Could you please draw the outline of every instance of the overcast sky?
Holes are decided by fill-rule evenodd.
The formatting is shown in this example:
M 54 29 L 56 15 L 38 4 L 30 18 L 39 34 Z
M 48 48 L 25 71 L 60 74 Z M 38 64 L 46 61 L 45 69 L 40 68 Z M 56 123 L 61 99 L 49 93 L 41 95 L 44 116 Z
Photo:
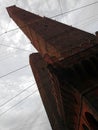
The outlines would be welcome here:
M 75 11 L 71 11 L 70 13 L 66 13 L 57 17 L 53 18 L 56 20 L 66 24 L 71 25 L 78 28 L 94 34 L 98 29 L 98 3 L 93 3 L 96 2 L 96 0 L 0 0 L 0 130 L 51 130 L 51 128 L 40 97 L 37 88 L 31 69 L 29 65 L 29 54 L 30 54 L 37 51 L 36 50 L 30 43 L 29 39 L 27 39 L 27 38 L 10 18 L 6 10 L 6 7 L 16 4 L 17 6 L 29 11 L 40 15 L 43 16 L 51 17 L 61 13 L 64 12 L 78 8 L 92 3 L 94 4 L 87 7 L 79 9 Z M 9 73 L 15 70 L 19 70 L 10 74 Z M 21 68 L 24 67 L 23 69 Z

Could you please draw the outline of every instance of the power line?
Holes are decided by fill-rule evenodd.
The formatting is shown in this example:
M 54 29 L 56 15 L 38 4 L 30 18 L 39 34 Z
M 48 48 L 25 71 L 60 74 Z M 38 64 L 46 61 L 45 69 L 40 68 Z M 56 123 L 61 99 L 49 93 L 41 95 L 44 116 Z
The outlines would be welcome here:
M 0 61 L 7 59 L 6 58 L 11 56 L 13 52 L 9 53 L 2 53 L 1 51 L 0 55 L 1 53 L 0 58 L 1 56 Z M 7 45 L 3 44 L 0 44 L 0 45 L 8 48 L 12 47 L 10 48 L 16 49 L 17 52 L 18 50 L 21 51 L 21 48 L 18 48 Z M 27 51 L 23 49 L 24 51 L 29 52 L 29 50 Z M 0 49 L 1 49 L 1 48 L 0 47 Z M 2 60 L 2 58 L 3 58 L 3 59 Z
M 9 47 L 15 49 L 23 51 L 32 52 L 32 51 L 20 48 L 7 45 L 3 44 L 0 43 L 1 46 Z M 85 23 L 84 23 L 82 24 L 81 24 L 78 26 L 85 25 Z M 93 17 L 89 17 L 92 18 L 96 16 L 91 16 Z M 92 20 L 91 19 L 91 21 L 92 21 Z M 74 23 L 74 25 L 75 25 L 75 24 Z
M 75 9 L 67 11 L 63 13 L 58 14 L 51 17 L 49 18 L 54 18 L 59 16 L 62 15 L 70 13 L 84 8 L 88 7 L 92 5 L 94 5 L 98 3 L 98 1 L 94 2 L 90 4 L 85 5 Z M 0 37 L 3 35 L 12 31 L 18 30 L 20 28 L 16 28 L 11 30 L 10 30 L 6 32 L 0 34 Z M 24 26 L 22 27 L 26 27 L 26 26 L 31 24 L 33 23 L 28 23 L 30 24 L 27 24 Z
M 6 60 L 7 58 L 11 58 L 11 55 L 13 54 L 9 54 L 6 56 L 7 55 L 2 55 L 4 56 L 0 58 L 0 62 Z
M 1 60 L 6 59 L 7 56 L 7 58 L 12 55 L 12 53 L 5 53 L 5 55 L 2 51 L 0 54 L 0 61 L 3 61 Z M 1 51 L 1 47 L 0 49 Z M 6 56 L 6 57 L 5 58 L 5 56 Z
M 78 21 L 78 23 L 79 23 L 81 24 L 77 24 L 79 26 L 81 26 L 81 25 L 86 23 L 92 21 L 92 17 L 93 18 L 96 18 L 98 15 L 98 14 L 93 15 L 95 16 L 87 17 L 86 19 Z M 80 23 L 81 22 L 83 21 L 83 23 Z M 75 24 L 73 24 L 73 25 L 77 25 Z M 90 18 L 91 20 L 89 20 Z
M 0 76 L 0 79 L 12 74 L 16 72 L 25 68 L 29 66 L 29 64 L 26 65 L 22 67 L 12 71 L 4 75 Z
M 67 14 L 74 11 L 87 7 L 92 5 L 96 3 L 98 3 L 98 2 L 94 2 L 94 3 L 87 5 L 83 6 L 79 8 L 68 11 L 54 16 L 50 18 L 52 18 L 57 17 L 63 14 L 66 14 L 67 12 Z M 1 114 L 0 115 L 0 116 L 4 114 L 19 104 L 28 98 L 36 92 L 38 91 L 36 90 L 35 92 L 29 95 L 19 102 L 13 106 L 11 107 L 6 111 Z M 6 76 L 19 70 L 28 66 L 29 65 L 27 65 L 23 67 L 9 73 L 0 77 L 1 78 L 5 77 Z M 13 31 L 18 29 L 20 28 L 16 28 L 16 29 L 11 30 L 4 33 L 3 34 Z M 5 44 L 4 46 L 6 46 Z M 25 89 L 24 91 L 26 91 Z M 19 95 L 18 93 L 17 95 Z M 16 49 L 16 48 L 15 47 L 15 49 Z M 26 51 L 27 51 L 27 50 L 26 49 Z M 29 85 L 29 87 L 30 87 L 30 86 Z M 22 93 L 22 92 L 21 91 L 21 93 Z M 16 97 L 17 97 L 17 96 L 16 95 Z M 13 98 L 14 100 L 14 97 Z M 11 99 L 10 98 L 10 100 L 11 100 Z M 1 107 L 1 106 L 0 105 L 0 107 Z
M 32 51 L 20 48 L 7 45 L 0 43 L 1 46 L 9 47 L 15 49 L 17 49 L 23 51 L 32 52 Z
M 11 53 L 0 55 L 1 59 L 0 57 L 0 62 L 6 60 L 8 58 L 12 58 L 13 53 L 12 55 L 12 53 L 14 52 Z M 15 47 L 16 48 L 11 47 L 14 49 L 16 49 L 16 51 L 20 50 L 19 51 L 31 52 L 33 51 L 26 50 L 19 48 L 19 49 Z M 3 43 L 1 46 L 5 46 Z M 9 45 L 8 48 L 10 47 Z M 7 46 L 6 45 L 6 47 L 7 47 Z M 15 51 L 15 53 L 16 53 L 16 52 Z M 2 54 L 2 53 L 1 52 L 1 54 Z
M 18 28 L 14 28 L 16 29 L 12 29 L 10 30 L 0 34 L 0 37 L 5 34 L 10 32 L 20 29 Z
M 6 28 L 5 27 L 5 32 L 7 32 L 7 30 L 11 21 L 11 19 L 9 19 L 9 22 Z
M 82 24 L 78 25 L 78 26 L 82 27 L 80 26 L 85 26 L 91 24 L 93 20 L 94 22 L 97 21 L 98 21 L 98 17 L 95 21 L 95 19 L 91 19 L 91 20 Z
M 6 113 L 10 110 L 15 107 L 28 98 L 33 95 L 37 92 L 38 92 L 38 89 L 36 90 L 32 93 L 24 98 L 16 104 L 11 107 L 5 111 L 0 114 L 0 117 Z M 40 90 L 42 87 L 39 88 L 39 89 Z
M 98 3 L 98 1 L 91 3 L 80 7 L 72 10 L 67 11 L 61 14 L 61 13 L 53 16 L 49 18 L 54 18 L 59 16 L 62 15 L 70 13 L 84 8 L 88 7 L 92 5 L 94 5 Z
M 61 0 L 58 0 L 59 6 L 60 6 L 61 16 L 63 13 L 61 4 Z
M 24 98 L 16 104 L 11 107 L 5 111 L 0 114 L 0 117 L 6 113 L 10 110 L 15 107 L 28 98 L 36 93 L 38 90 L 35 90 L 34 92 Z
M 9 99 L 9 100 L 0 105 L 0 107 L 2 107 L 7 104 L 14 99 L 26 91 L 30 88 L 36 84 L 34 82 L 33 84 L 24 89 L 19 93 L 13 97 Z
M 69 13 L 73 11 L 75 11 L 90 6 L 94 4 L 97 4 L 98 2 L 97 1 L 93 3 L 63 13 L 64 15 L 65 13 Z M 22 69 L 22 68 L 20 68 L 16 70 L 8 73 L 8 74 L 6 74 L 0 77 L 0 78 L 2 78 L 19 70 Z M 20 28 L 13 29 L 6 32 L 5 33 L 1 34 L 2 35 L 9 32 L 14 31 Z M 56 17 L 62 15 L 62 14 L 59 14 L 52 17 L 51 18 Z M 27 65 L 23 67 L 23 68 L 26 67 Z M 7 46 L 7 45 L 4 45 L 4 46 Z M 30 24 L 30 23 L 29 23 Z M 2 44 L 3 45 L 3 44 Z

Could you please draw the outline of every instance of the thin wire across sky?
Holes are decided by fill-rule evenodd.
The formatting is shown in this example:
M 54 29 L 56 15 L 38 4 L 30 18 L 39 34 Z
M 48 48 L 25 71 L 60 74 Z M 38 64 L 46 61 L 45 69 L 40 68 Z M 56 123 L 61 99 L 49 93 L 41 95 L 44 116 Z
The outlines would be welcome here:
M 61 3 L 60 2 L 62 1 L 58 0 L 59 1 L 59 5 L 61 13 L 53 16 L 49 18 L 55 18 L 60 16 L 63 15 L 73 12 L 80 10 L 84 8 L 86 8 L 90 6 L 92 6 L 96 4 L 98 4 L 98 1 L 91 3 L 83 6 L 77 7 L 79 8 L 74 9 L 64 12 L 62 10 Z M 19 104 L 20 104 L 28 98 L 36 93 L 38 90 L 35 90 L 35 91 L 31 93 L 25 97 L 16 104 L 8 109 L 2 113 L 0 115 L 1 116 L 8 112 L 12 109 L 14 108 Z M 25 89 L 24 89 L 19 93 L 15 96 L 10 99 L 1 105 L 0 107 L 2 107 L 17 97 L 30 88 L 34 85 L 35 85 L 35 83 L 29 86 Z M 30 65 L 28 64 L 25 65 L 20 68 L 14 70 L 4 75 L 0 76 L 0 80 L 1 79 L 10 75 L 17 72 L 18 71 L 24 69 Z M 6 31 L 7 32 L 5 32 L 1 34 L 0 33 L 0 37 L 7 34 L 7 33 L 12 32 L 19 29 L 20 28 L 17 28 L 7 31 L 8 27 L 10 23 L 9 21 Z M 31 51 L 19 48 L 15 47 L 12 47 L 14 49 L 18 49 L 22 51 L 27 51 L 31 52 Z M 1 46 L 11 47 L 10 45 L 5 45 L 0 43 L 0 47 Z M 16 0 L 16 6 L 18 2 L 18 1 L 19 0 Z
M 62 13 L 49 17 L 51 18 L 55 18 L 60 16 L 66 14 L 76 11 L 80 10 L 87 7 L 98 4 L 98 1 L 91 3 L 80 7 L 78 8 L 73 9 L 65 12 L 61 12 Z M 17 26 L 17 28 L 9 30 L 10 31 L 5 31 L 5 32 L 0 34 L 0 37 L 5 34 L 11 32 L 18 30 L 19 28 Z M 60 6 L 60 10 L 62 11 L 61 5 L 58 6 Z M 28 26 L 26 25 L 24 26 L 22 27 L 24 27 Z M 29 25 L 31 24 L 33 23 L 29 23 Z M 60 4 L 60 2 L 58 3 Z M 93 16 L 92 15 L 92 17 L 93 17 Z

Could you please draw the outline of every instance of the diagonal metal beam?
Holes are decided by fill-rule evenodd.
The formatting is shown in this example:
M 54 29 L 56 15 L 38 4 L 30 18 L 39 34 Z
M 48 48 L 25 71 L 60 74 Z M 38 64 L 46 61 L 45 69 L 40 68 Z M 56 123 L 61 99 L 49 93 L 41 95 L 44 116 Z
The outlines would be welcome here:
M 27 36 L 35 47 L 40 53 L 43 57 L 49 57 L 50 59 L 54 59 L 58 60 L 66 58 L 84 50 L 85 50 L 93 46 L 93 44 L 97 44 L 95 42 L 96 36 L 94 36 L 94 35 L 67 25 L 60 23 L 51 19 L 45 17 L 41 17 L 37 15 L 24 10 L 20 8 L 15 6 L 10 6 L 12 7 L 8 7 L 7 10 L 10 16 L 16 23 L 20 28 Z

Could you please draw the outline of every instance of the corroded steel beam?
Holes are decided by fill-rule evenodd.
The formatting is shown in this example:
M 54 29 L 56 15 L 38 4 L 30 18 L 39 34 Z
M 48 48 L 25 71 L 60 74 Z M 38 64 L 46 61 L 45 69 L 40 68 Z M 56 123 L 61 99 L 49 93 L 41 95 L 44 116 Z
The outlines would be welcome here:
M 96 31 L 96 36 L 92 34 L 86 32 L 64 24 L 58 22 L 51 19 L 45 17 L 41 17 L 19 8 L 15 6 L 7 7 L 8 12 L 10 16 L 28 37 L 39 52 L 40 53 L 30 55 L 30 64 L 36 80 L 39 90 L 41 96 L 48 116 L 53 130 L 98 130 L 98 37 Z
M 10 6 L 12 7 L 8 7 L 7 10 L 10 16 L 16 23 L 20 28 L 27 36 L 35 47 L 40 53 L 44 58 L 45 56 L 47 61 L 48 57 L 52 60 L 58 60 L 66 58 L 79 52 L 89 48 L 93 46 L 93 44 L 97 44 L 96 41 L 96 36 L 92 34 L 86 32 L 75 28 L 71 26 L 66 25 L 46 17 L 41 17 L 37 15 L 24 10 L 20 8 L 15 6 Z

